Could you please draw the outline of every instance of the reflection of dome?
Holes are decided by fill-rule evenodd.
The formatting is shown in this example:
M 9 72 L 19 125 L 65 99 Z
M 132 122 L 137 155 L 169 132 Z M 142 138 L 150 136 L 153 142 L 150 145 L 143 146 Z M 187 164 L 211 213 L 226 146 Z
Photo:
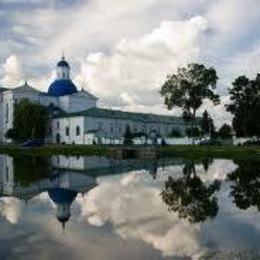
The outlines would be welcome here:
M 55 202 L 57 204 L 71 204 L 73 202 L 77 195 L 77 192 L 72 190 L 69 190 L 61 188 L 53 188 L 48 190 L 48 193 L 53 202 Z
M 53 189 L 49 189 L 48 192 L 49 196 L 56 205 L 57 207 L 57 211 L 56 216 L 58 220 L 62 225 L 63 228 L 65 228 L 66 221 L 67 222 L 70 218 L 71 214 L 70 213 L 70 207 L 72 203 L 76 197 L 77 196 L 77 192 L 72 190 L 69 190 L 61 188 L 51 188 Z
M 52 96 L 60 96 L 69 95 L 75 93 L 77 93 L 77 89 L 73 82 L 71 80 L 65 79 L 57 79 L 50 85 L 48 90 L 48 94 Z

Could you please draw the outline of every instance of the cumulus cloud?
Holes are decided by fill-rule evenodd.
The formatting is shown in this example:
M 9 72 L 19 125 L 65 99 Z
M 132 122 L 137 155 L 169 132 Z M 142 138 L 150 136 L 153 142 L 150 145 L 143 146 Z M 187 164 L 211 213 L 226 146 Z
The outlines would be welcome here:
M 129 110 L 162 113 L 167 113 L 158 94 L 158 90 L 166 74 L 174 71 L 177 66 L 181 66 L 190 61 L 198 61 L 217 68 L 220 78 L 218 90 L 221 95 L 226 96 L 227 90 L 238 71 L 257 72 L 259 68 L 257 59 L 259 47 L 259 35 L 258 28 L 260 13 L 260 2 L 256 0 L 220 0 L 216 1 L 198 0 L 151 0 L 122 2 L 117 0 L 108 1 L 104 0 L 29 1 L 25 4 L 14 0 L 1 2 L 0 21 L 1 30 L 0 43 L 1 83 L 15 83 L 19 78 L 16 73 L 4 73 L 4 64 L 15 52 L 23 64 L 22 70 L 35 86 L 43 90 L 47 89 L 50 77 L 46 76 L 51 71 L 64 48 L 72 67 L 72 73 L 78 83 L 100 97 L 102 105 Z M 230 115 L 223 116 L 223 107 L 212 108 L 212 112 L 222 121 L 230 120 Z M 179 114 L 179 110 L 173 110 L 170 114 Z
M 200 51 L 200 42 L 202 35 L 207 28 L 207 21 L 199 16 L 183 21 L 164 21 L 156 28 L 141 37 L 133 38 L 124 38 L 116 45 L 111 54 L 100 53 L 91 53 L 81 65 L 81 73 L 76 77 L 76 81 L 81 82 L 87 82 L 87 88 L 101 98 L 111 105 L 131 106 L 134 105 L 152 106 L 162 104 L 158 94 L 160 86 L 168 73 L 175 71 L 177 67 L 181 66 L 198 58 Z M 108 101 L 113 100 L 112 104 Z
M 4 64 L 2 65 L 3 77 L 1 81 L 1 83 L 5 86 L 11 87 L 16 85 L 20 83 L 23 77 L 22 68 L 22 64 L 18 57 L 15 55 L 11 55 L 11 56 L 7 58 Z

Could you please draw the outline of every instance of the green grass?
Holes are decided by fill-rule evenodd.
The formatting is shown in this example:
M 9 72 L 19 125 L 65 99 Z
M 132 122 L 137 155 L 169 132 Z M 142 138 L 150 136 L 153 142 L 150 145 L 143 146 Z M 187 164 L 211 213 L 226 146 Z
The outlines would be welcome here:
M 167 156 L 181 157 L 192 158 L 201 158 L 205 157 L 220 158 L 233 159 L 237 158 L 260 159 L 260 147 L 254 146 L 250 147 L 236 146 L 193 146 L 175 145 L 163 147 L 158 146 L 157 149 L 162 155 Z M 49 145 L 44 147 L 36 148 L 23 148 L 16 146 L 4 146 L 0 147 L 0 154 L 21 155 L 35 155 L 39 156 L 62 155 L 88 155 L 107 156 L 111 155 L 111 149 L 123 149 L 122 145 L 117 147 L 115 146 L 101 146 L 71 145 Z M 132 146 L 133 148 L 140 149 L 144 149 L 144 146 Z M 145 148 L 147 149 L 147 145 Z
M 168 146 L 161 149 L 162 150 L 164 155 L 167 156 L 172 156 L 192 158 L 200 158 L 205 157 L 233 159 L 237 158 L 244 159 L 242 158 L 255 159 L 259 159 L 260 161 L 260 147 L 258 146 L 250 146 L 246 147 L 242 146 L 191 146 L 176 145 L 178 146 Z
M 103 156 L 108 155 L 108 150 L 106 147 L 102 146 L 96 146 L 74 145 L 48 145 L 43 147 L 31 148 L 25 148 L 17 146 L 13 146 L 9 145 L 11 146 L 4 146 L 0 147 L 0 154 L 19 155 L 40 156 L 61 155 L 99 155 L 97 156 L 105 155 Z

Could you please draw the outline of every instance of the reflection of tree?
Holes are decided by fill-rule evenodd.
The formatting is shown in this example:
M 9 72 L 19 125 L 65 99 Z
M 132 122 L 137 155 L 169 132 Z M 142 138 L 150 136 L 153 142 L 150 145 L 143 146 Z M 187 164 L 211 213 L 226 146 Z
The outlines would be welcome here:
M 27 156 L 17 156 L 13 157 L 13 162 L 14 172 L 15 182 L 20 184 L 22 186 L 28 186 L 32 183 L 42 179 L 48 177 L 50 173 L 50 163 L 48 158 L 39 156 L 35 156 L 31 157 Z
M 217 215 L 218 209 L 217 198 L 212 195 L 218 190 L 220 186 L 219 182 L 215 181 L 211 184 L 207 186 L 203 183 L 196 173 L 196 169 L 194 161 L 187 161 L 183 168 L 183 176 L 179 178 L 175 179 L 169 176 L 168 179 L 165 183 L 165 187 L 161 194 L 163 200 L 167 205 L 171 211 L 177 212 L 180 218 L 185 218 L 194 223 L 195 222 L 205 221 L 208 217 L 212 218 Z
M 209 168 L 209 167 L 213 162 L 213 158 L 206 157 L 202 159 L 201 162 L 203 166 L 205 172 L 207 172 Z
M 231 190 L 230 194 L 234 199 L 236 206 L 241 209 L 246 209 L 251 206 L 255 206 L 260 211 L 260 161 L 237 161 L 235 162 L 238 166 L 238 168 L 227 176 L 228 180 L 231 181 Z

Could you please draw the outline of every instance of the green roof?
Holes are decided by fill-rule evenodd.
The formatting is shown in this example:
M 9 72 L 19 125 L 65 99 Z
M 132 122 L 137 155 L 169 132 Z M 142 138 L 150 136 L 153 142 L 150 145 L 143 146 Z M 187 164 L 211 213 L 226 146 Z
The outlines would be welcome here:
M 128 120 L 137 121 L 145 123 L 164 123 L 173 124 L 178 122 L 178 124 L 183 123 L 184 125 L 184 121 L 179 117 L 152 114 L 142 113 L 126 112 L 118 110 L 113 110 L 98 108 L 90 108 L 90 109 L 79 112 L 71 113 L 60 113 L 59 115 L 52 117 L 55 118 L 78 117 L 79 116 L 89 117 L 102 118 L 108 118 L 113 119 Z

